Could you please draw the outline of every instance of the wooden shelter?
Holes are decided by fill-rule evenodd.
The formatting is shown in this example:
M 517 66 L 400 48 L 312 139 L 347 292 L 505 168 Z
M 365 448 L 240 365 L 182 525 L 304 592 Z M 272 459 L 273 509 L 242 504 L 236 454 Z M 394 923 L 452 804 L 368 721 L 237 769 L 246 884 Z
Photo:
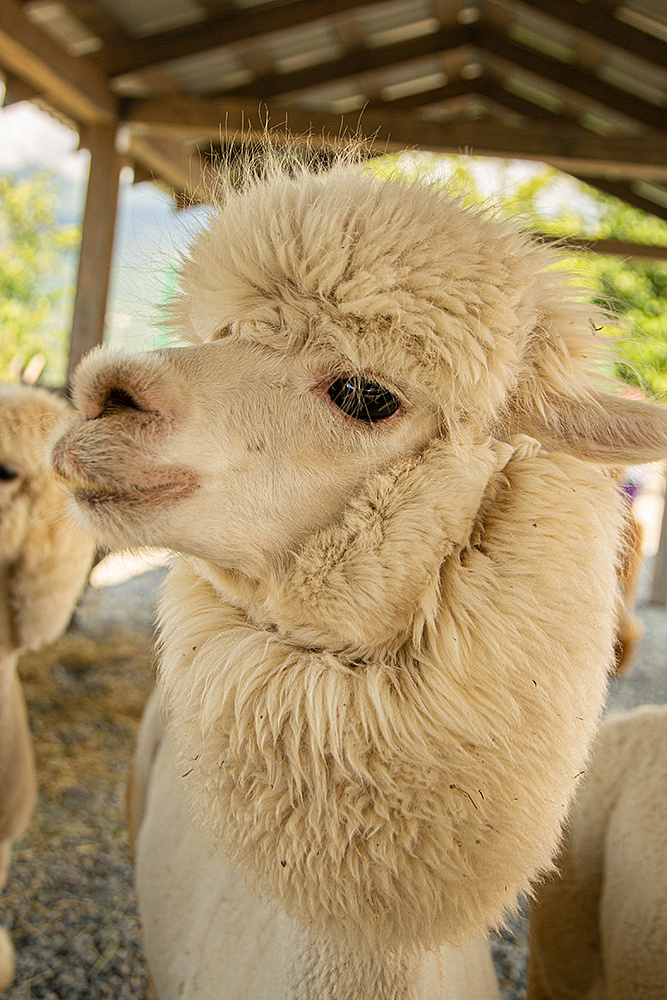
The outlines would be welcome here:
M 121 164 L 131 162 L 137 179 L 152 178 L 185 198 L 198 190 L 209 150 L 268 120 L 273 131 L 309 132 L 317 139 L 359 129 L 382 151 L 406 147 L 542 160 L 663 218 L 667 218 L 667 5 L 661 0 L 260 0 L 0 0 L 0 70 L 6 81 L 5 104 L 30 98 L 72 124 L 92 154 L 69 366 L 102 338 Z M 631 255 L 638 247 L 618 245 L 599 248 Z M 643 253 L 665 254 L 665 249 L 639 248 Z

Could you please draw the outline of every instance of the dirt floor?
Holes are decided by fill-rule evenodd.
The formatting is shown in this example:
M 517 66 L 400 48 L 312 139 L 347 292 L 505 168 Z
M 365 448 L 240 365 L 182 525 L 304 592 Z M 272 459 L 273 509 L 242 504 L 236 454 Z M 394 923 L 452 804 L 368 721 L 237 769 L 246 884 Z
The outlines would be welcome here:
M 45 652 L 23 658 L 21 668 L 34 736 L 41 797 L 28 832 L 16 848 L 7 888 L 0 900 L 0 918 L 11 930 L 17 949 L 17 979 L 6 1000 L 94 1000 L 107 997 L 116 1000 L 145 1000 L 146 986 L 125 824 L 125 783 L 142 706 L 152 685 L 153 616 L 156 593 L 166 569 L 151 568 L 123 582 L 115 582 L 113 572 L 97 572 L 101 584 L 88 590 L 65 637 Z M 611 685 L 610 705 L 626 708 L 643 701 L 667 701 L 667 610 L 639 603 L 646 634 L 632 671 Z M 494 956 L 504 1000 L 523 1000 L 525 993 L 526 924 L 520 917 L 493 940 Z

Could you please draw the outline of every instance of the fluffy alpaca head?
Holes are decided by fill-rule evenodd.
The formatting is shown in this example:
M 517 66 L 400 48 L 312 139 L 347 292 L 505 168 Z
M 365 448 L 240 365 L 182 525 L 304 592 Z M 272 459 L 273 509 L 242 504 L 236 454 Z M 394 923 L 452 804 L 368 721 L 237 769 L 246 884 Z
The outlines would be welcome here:
M 136 357 L 98 353 L 83 364 L 74 389 L 81 418 L 54 448 L 54 463 L 97 533 L 114 542 L 169 544 L 185 556 L 171 574 L 162 608 L 162 688 L 200 816 L 258 887 L 316 932 L 394 946 L 452 940 L 491 923 L 549 860 L 600 707 L 613 648 L 619 507 L 614 483 L 594 463 L 658 458 L 667 451 L 667 418 L 659 409 L 598 393 L 591 378 L 599 347 L 588 309 L 562 277 L 545 270 L 553 258 L 510 224 L 467 211 L 427 184 L 376 179 L 359 166 L 319 174 L 275 172 L 227 195 L 183 263 L 181 293 L 174 311 L 178 331 L 193 346 Z
M 0 565 L 3 581 L 2 599 L 8 602 L 11 635 L 1 637 L 2 646 L 34 649 L 56 637 L 66 625 L 75 599 L 83 585 L 94 554 L 94 542 L 89 534 L 74 523 L 69 512 L 70 497 L 51 469 L 47 459 L 47 445 L 54 430 L 70 412 L 70 407 L 51 392 L 34 387 L 0 384 Z

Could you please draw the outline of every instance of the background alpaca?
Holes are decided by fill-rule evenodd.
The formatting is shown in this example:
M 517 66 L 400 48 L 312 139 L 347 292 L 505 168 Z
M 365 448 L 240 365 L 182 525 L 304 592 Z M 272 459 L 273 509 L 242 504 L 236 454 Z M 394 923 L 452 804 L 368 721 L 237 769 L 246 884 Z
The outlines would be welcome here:
M 662 1000 L 667 992 L 667 878 L 664 867 L 667 854 L 667 707 L 645 706 L 626 713 L 610 716 L 602 726 L 595 743 L 592 762 L 575 800 L 558 866 L 558 873 L 541 884 L 531 908 L 528 1000 L 574 1000 L 594 997 L 598 1000 Z
M 617 633 L 615 658 L 617 671 L 621 672 L 629 669 L 635 656 L 638 645 L 643 635 L 643 626 L 635 611 L 642 561 L 642 554 L 644 538 L 642 526 L 635 516 L 633 510 L 628 506 L 625 512 L 625 520 L 622 535 L 619 564 L 619 580 L 621 587 L 622 604 L 619 614 Z
M 614 647 L 621 503 L 614 480 L 596 465 L 651 460 L 667 453 L 667 416 L 655 407 L 597 392 L 591 379 L 600 344 L 593 334 L 592 313 L 562 276 L 545 271 L 554 258 L 512 225 L 466 211 L 429 185 L 374 178 L 362 168 L 341 165 L 322 175 L 275 170 L 228 195 L 185 259 L 175 321 L 190 347 L 137 356 L 97 352 L 80 369 L 73 394 L 81 417 L 53 448 L 53 460 L 89 525 L 107 544 L 166 544 L 178 552 L 162 601 L 160 687 L 168 721 L 152 701 L 142 731 L 132 792 L 139 898 L 148 962 L 160 1000 L 182 997 L 414 1000 L 425 997 L 490 998 L 496 991 L 484 934 L 534 876 L 548 867 L 601 708 Z
M 65 403 L 45 390 L 19 385 L 0 385 L 0 888 L 4 885 L 13 841 L 24 831 L 33 808 L 36 791 L 33 755 L 25 705 L 16 668 L 21 651 L 34 650 L 58 637 L 67 624 L 90 568 L 95 547 L 91 537 L 68 518 L 68 496 L 46 462 L 47 441 L 57 423 L 70 410 Z M 9 987 L 13 977 L 13 949 L 6 931 L 0 927 L 0 991 Z

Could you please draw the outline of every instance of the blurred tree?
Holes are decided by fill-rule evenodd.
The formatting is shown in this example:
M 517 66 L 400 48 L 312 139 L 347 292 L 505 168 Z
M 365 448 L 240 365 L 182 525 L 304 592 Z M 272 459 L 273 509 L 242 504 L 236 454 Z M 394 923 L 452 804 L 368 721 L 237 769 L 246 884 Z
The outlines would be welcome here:
M 58 219 L 59 192 L 52 175 L 40 172 L 22 179 L 0 176 L 0 379 L 15 378 L 38 352 L 45 356 L 44 382 L 63 384 L 76 273 L 76 252 L 81 237 L 77 226 L 61 224 Z

